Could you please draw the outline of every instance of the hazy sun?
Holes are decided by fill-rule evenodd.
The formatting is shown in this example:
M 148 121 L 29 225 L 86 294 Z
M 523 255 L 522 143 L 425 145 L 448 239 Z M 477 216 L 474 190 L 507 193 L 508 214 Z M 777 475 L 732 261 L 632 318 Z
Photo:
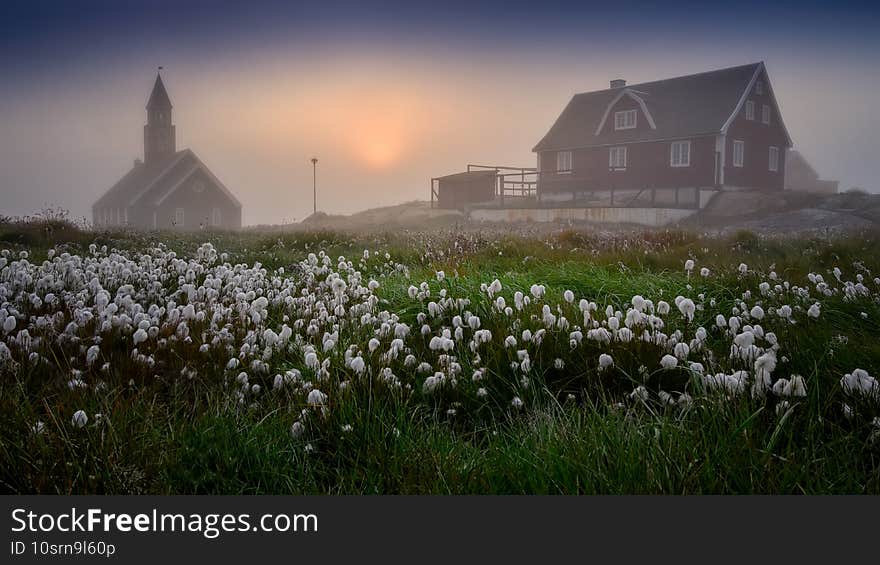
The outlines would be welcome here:
M 371 168 L 378 169 L 383 169 L 392 166 L 398 162 L 401 155 L 401 143 L 399 139 L 394 139 L 390 136 L 377 136 L 372 139 L 364 139 L 356 149 L 359 159 L 366 165 Z
M 377 95 L 361 101 L 362 105 L 352 118 L 349 130 L 351 149 L 355 157 L 368 168 L 378 170 L 390 168 L 399 163 L 414 143 L 418 118 L 414 101 L 399 94 L 392 99 Z

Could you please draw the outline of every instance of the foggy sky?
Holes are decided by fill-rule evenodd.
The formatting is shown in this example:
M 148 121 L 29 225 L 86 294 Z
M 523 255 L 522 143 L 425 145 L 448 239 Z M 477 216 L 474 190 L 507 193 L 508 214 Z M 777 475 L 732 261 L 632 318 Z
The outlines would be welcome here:
M 533 148 L 574 93 L 606 88 L 611 78 L 626 78 L 630 84 L 764 60 L 786 124 L 796 145 L 825 178 L 840 179 L 842 190 L 854 185 L 880 192 L 880 119 L 874 108 L 880 81 L 877 66 L 879 10 L 866 4 L 777 3 L 773 8 L 746 1 L 709 9 L 702 3 L 674 2 L 659 8 L 627 2 L 615 4 L 445 2 L 427 8 L 415 2 L 381 4 L 326 2 L 305 7 L 288 2 L 15 2 L 10 3 L 0 26 L 0 61 L 4 69 L 0 94 L 0 214 L 25 215 L 48 205 L 63 206 L 76 216 L 89 216 L 91 203 L 123 175 L 142 154 L 144 108 L 159 64 L 173 104 L 178 148 L 191 147 L 243 203 L 245 224 L 300 220 L 311 211 L 311 156 L 318 156 L 318 208 L 331 213 L 349 213 L 375 206 L 428 198 L 429 178 L 462 170 L 469 163 L 535 166 Z

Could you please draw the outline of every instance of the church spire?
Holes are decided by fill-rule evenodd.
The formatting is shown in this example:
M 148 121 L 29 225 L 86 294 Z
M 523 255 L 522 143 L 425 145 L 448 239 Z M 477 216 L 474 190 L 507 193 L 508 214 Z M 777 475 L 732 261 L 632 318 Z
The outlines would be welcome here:
M 147 110 L 154 109 L 171 109 L 172 105 L 166 89 L 162 80 L 161 73 L 162 67 L 159 67 L 153 89 L 146 106 Z
M 172 105 L 161 76 L 161 66 L 146 106 L 147 112 L 147 123 L 144 127 L 144 162 L 149 164 L 176 152 L 175 127 L 172 123 Z

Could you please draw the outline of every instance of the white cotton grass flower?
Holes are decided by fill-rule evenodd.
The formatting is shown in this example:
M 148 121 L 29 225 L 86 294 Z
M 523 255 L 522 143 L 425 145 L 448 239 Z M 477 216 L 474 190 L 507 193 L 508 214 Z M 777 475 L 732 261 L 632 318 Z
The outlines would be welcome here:
M 146 331 L 142 327 L 134 333 L 132 337 L 133 343 L 136 346 L 143 342 L 144 342 L 148 339 L 148 335 Z
M 649 393 L 647 389 L 642 385 L 638 385 L 629 395 L 630 399 L 644 403 L 648 401 L 649 397 Z
M 679 311 L 688 322 L 692 321 L 693 319 L 696 308 L 694 303 L 692 299 L 686 298 L 682 298 L 676 301 Z
M 840 383 L 844 391 L 849 394 L 857 394 L 865 396 L 876 396 L 880 397 L 880 383 L 866 371 L 862 369 L 856 369 L 851 372 L 846 374 L 841 378 Z
M 511 404 L 514 409 L 520 409 L 522 408 L 524 404 L 521 398 L 517 396 L 516 396 L 512 399 Z
M 366 364 L 364 360 L 361 356 L 356 356 L 351 360 L 350 365 L 351 369 L 356 373 L 360 375 L 364 373 L 366 369 Z
M 680 342 L 675 344 L 673 352 L 676 358 L 682 360 L 686 360 L 690 354 L 690 350 L 689 345 L 683 342 Z
M 314 389 L 309 392 L 307 399 L 307 403 L 312 406 L 321 406 L 325 405 L 328 399 L 327 395 L 318 389 Z
M 691 273 L 696 265 L 692 259 L 687 259 L 684 264 L 684 268 L 687 273 L 689 277 Z
M 573 303 L 575 298 L 574 293 L 570 290 L 565 290 L 563 294 L 564 300 L 569 304 Z
M 488 286 L 486 291 L 489 297 L 494 297 L 494 295 L 498 293 L 503 289 L 502 284 L 499 279 L 496 279 Z
M 614 361 L 612 357 L 607 354 L 603 353 L 599 355 L 598 364 L 599 371 L 603 371 L 610 368 L 614 366 Z
M 444 377 L 443 373 L 438 372 L 433 375 L 428 377 L 427 377 L 423 384 L 423 393 L 432 393 L 443 383 Z
M 661 367 L 668 370 L 677 367 L 678 363 L 678 359 L 674 356 L 667 354 L 662 357 L 660 361 Z
M 71 421 L 73 426 L 79 429 L 85 427 L 87 424 L 89 419 L 85 411 L 81 410 L 77 410 L 73 415 Z
M 86 365 L 90 367 L 95 364 L 99 357 L 100 353 L 100 347 L 97 345 L 93 345 L 86 351 Z
M 791 379 L 787 383 L 783 390 L 783 396 L 790 397 L 806 397 L 807 391 L 804 377 L 800 375 L 792 375 Z
M 297 439 L 303 436 L 305 432 L 305 426 L 300 421 L 296 421 L 291 425 L 290 429 L 290 433 L 293 438 Z
M 532 296 L 536 299 L 542 299 L 545 293 L 545 288 L 543 285 L 533 284 L 530 288 L 530 292 Z
M 320 365 L 317 355 L 314 351 L 308 351 L 305 355 L 304 361 L 306 366 L 310 369 L 319 369 Z

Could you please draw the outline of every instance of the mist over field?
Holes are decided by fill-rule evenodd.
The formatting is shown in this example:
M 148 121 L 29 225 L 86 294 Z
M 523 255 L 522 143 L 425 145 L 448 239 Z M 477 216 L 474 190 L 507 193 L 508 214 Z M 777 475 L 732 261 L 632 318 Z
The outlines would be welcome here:
M 793 141 L 825 178 L 839 179 L 842 191 L 854 186 L 876 192 L 880 166 L 874 94 L 880 87 L 873 54 L 877 52 L 877 15 L 867 7 L 827 8 L 798 2 L 766 6 L 744 2 L 735 13 L 686 2 L 675 14 L 637 3 L 574 7 L 551 3 L 538 13 L 525 3 L 445 4 L 442 10 L 412 4 L 371 7 L 336 1 L 311 8 L 269 1 L 256 10 L 223 2 L 178 4 L 164 1 L 122 8 L 100 4 L 12 3 L 2 25 L 0 60 L 5 67 L 0 104 L 0 189 L 3 215 L 26 215 L 51 204 L 66 208 L 75 216 L 90 216 L 90 204 L 142 157 L 144 109 L 157 66 L 161 66 L 174 108 L 178 148 L 191 147 L 242 201 L 245 224 L 290 222 L 311 213 L 311 156 L 318 156 L 318 208 L 329 213 L 345 213 L 427 197 L 430 177 L 460 171 L 467 162 L 535 166 L 532 147 L 544 135 L 573 93 L 606 88 L 610 78 L 626 78 L 630 84 L 764 60 Z
M 880 494 L 880 182 L 876 6 L 790 2 L 713 6 L 687 0 L 672 4 L 540 2 L 326 2 L 305 6 L 287 1 L 15 2 L 6 2 L 0 33 L 0 494 Z M 761 530 L 788 558 L 804 528 L 779 519 Z M 824 514 L 852 539 L 871 539 L 848 511 Z M 504 534 L 506 547 L 535 542 L 571 537 L 561 527 L 549 536 Z M 716 513 L 707 540 L 743 525 L 735 514 Z M 382 536 L 403 531 L 368 512 Z M 469 530 L 483 547 L 488 517 Z M 636 536 L 669 523 L 642 519 Z M 664 547 L 680 531 L 647 547 Z

